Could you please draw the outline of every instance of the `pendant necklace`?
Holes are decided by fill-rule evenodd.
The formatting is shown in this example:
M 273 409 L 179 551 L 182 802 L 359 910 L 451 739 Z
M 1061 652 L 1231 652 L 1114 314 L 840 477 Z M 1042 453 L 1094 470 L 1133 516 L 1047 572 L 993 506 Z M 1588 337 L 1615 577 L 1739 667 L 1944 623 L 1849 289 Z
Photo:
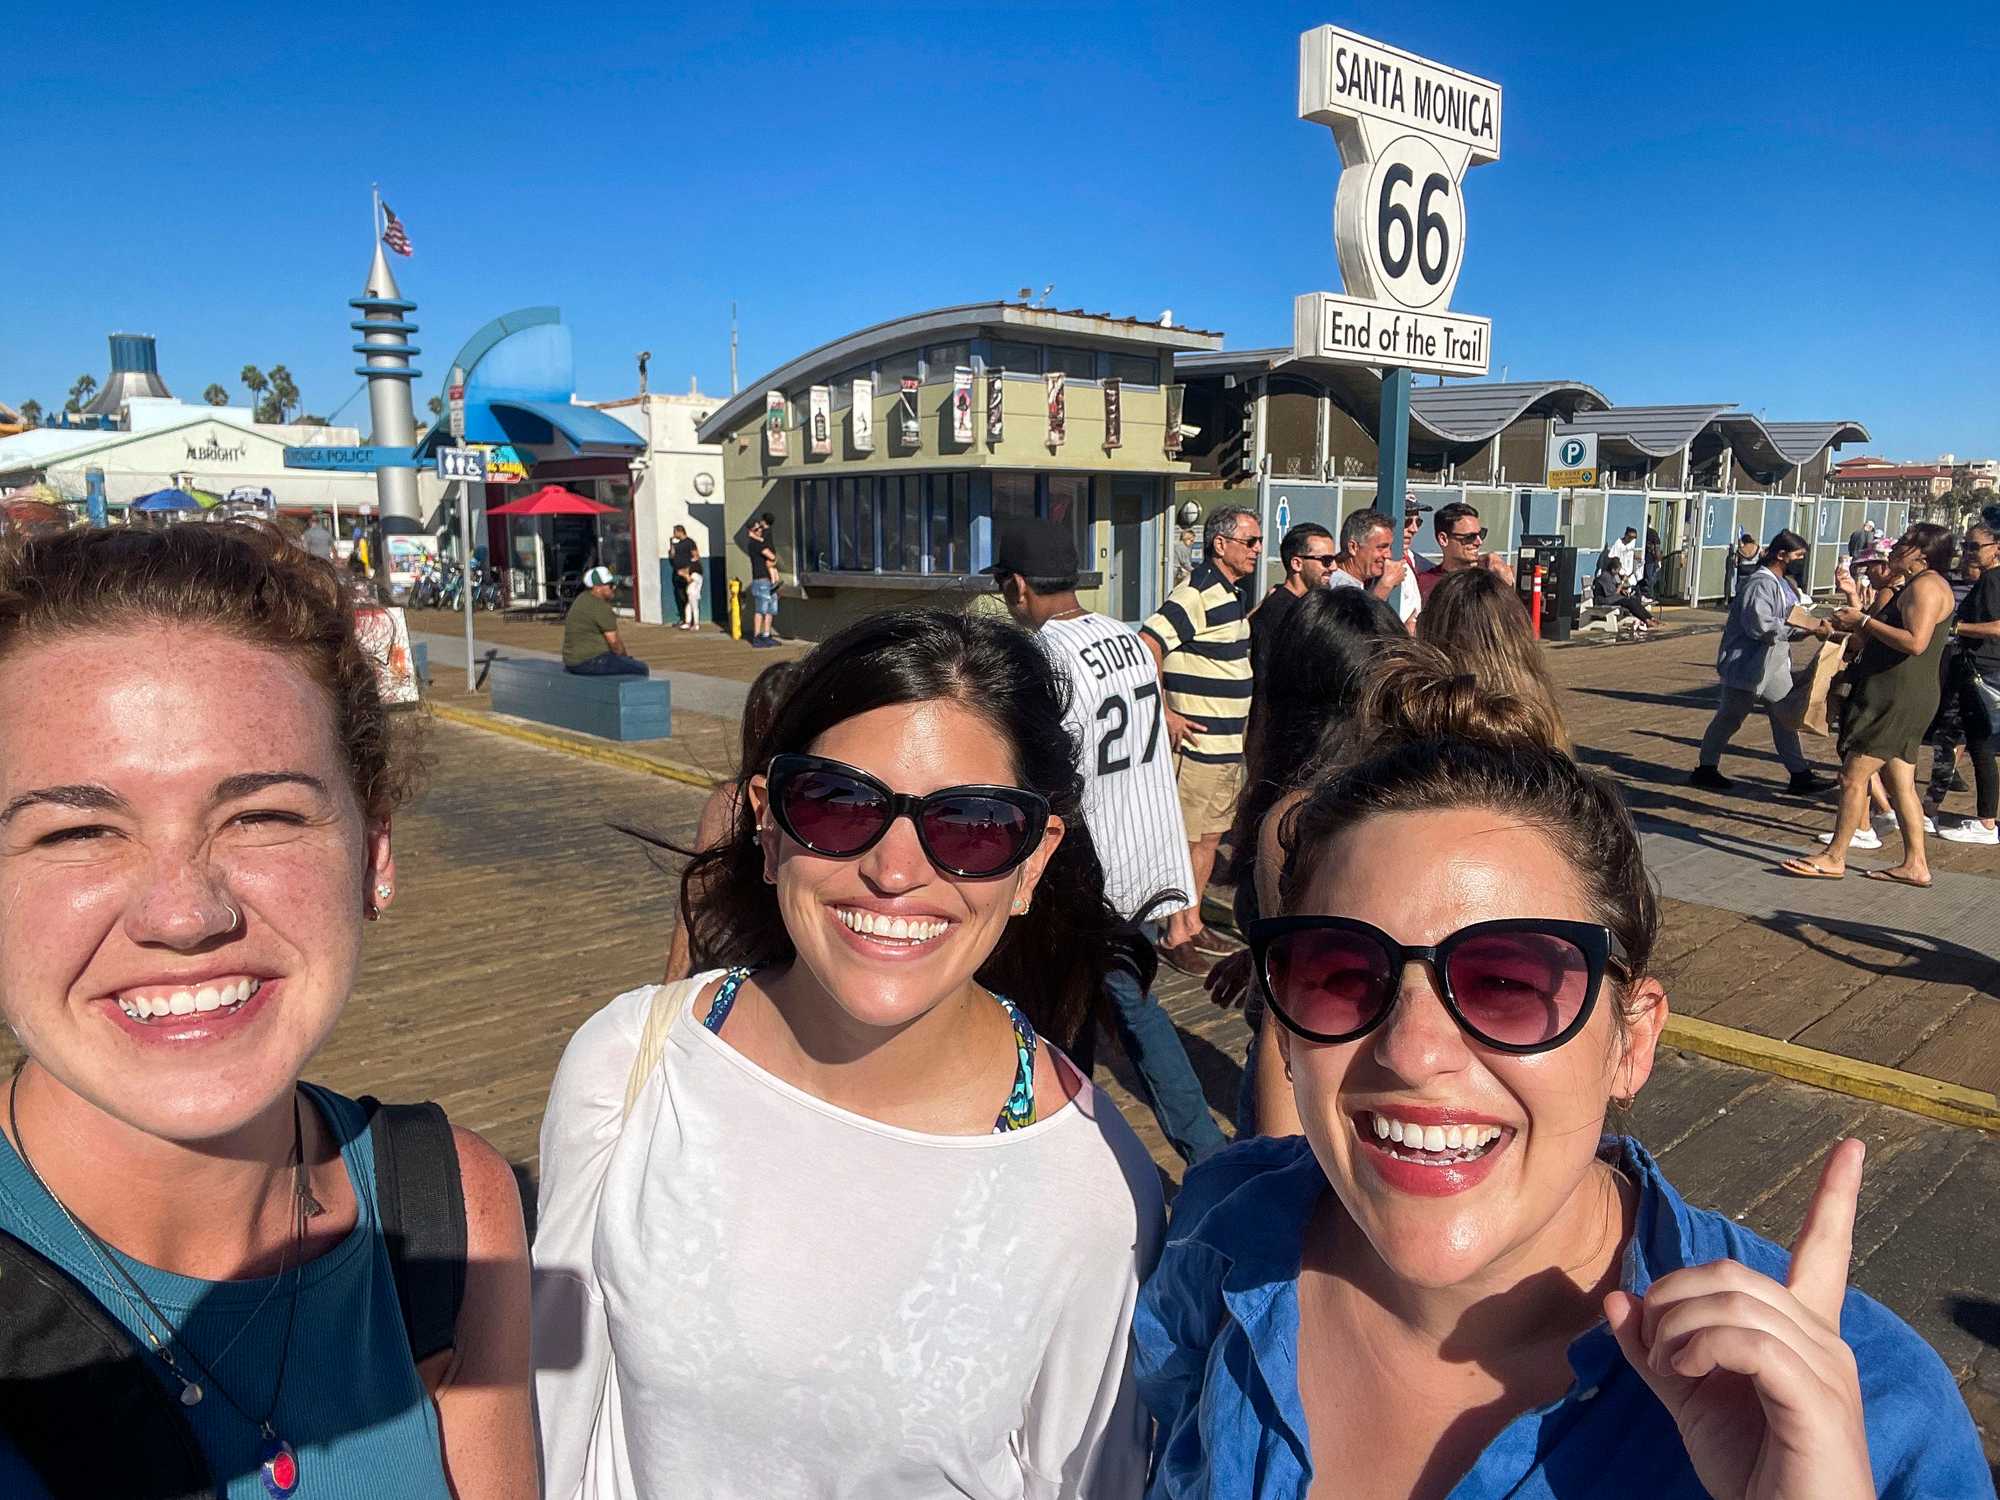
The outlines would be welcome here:
M 281 1254 L 280 1268 L 269 1289 L 229 1342 L 210 1364 L 204 1364 L 181 1336 L 181 1353 L 203 1381 L 197 1381 L 184 1371 L 172 1348 L 177 1339 L 172 1323 L 95 1232 L 77 1218 L 47 1184 L 30 1158 L 18 1123 L 17 1095 L 25 1058 L 14 1069 L 9 1092 L 9 1123 L 18 1156 L 97 1262 L 168 1372 L 180 1383 L 179 1402 L 186 1407 L 197 1406 L 211 1388 L 262 1437 L 258 1452 L 262 1482 L 268 1495 L 281 1500 L 296 1493 L 301 1473 L 295 1449 L 275 1430 L 274 1421 L 284 1383 L 302 1273 L 306 1222 L 325 1210 L 312 1193 L 303 1154 L 302 1117 L 294 1091 L 294 1138 L 290 1164 L 293 1179 L 292 1232 Z M 263 1418 L 252 1418 L 213 1373 L 264 1310 L 289 1268 L 293 1276 L 273 1393 Z

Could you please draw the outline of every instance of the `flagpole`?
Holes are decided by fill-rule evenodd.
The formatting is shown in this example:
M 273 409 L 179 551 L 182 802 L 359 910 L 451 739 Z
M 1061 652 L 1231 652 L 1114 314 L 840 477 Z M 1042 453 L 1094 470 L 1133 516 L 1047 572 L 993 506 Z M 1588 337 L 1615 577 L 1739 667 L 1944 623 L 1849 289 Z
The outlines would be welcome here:
M 373 240 L 379 242 L 382 232 L 381 209 L 381 199 L 379 189 L 379 184 L 371 184 L 373 207 L 371 219 Z

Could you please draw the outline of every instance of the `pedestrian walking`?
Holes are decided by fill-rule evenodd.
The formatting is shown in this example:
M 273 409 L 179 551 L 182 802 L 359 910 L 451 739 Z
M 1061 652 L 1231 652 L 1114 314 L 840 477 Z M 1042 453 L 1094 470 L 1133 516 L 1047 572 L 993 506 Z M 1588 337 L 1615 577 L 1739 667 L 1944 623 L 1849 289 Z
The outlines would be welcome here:
M 1201 900 L 1213 870 L 1222 834 L 1231 826 L 1242 781 L 1243 738 L 1254 685 L 1246 591 L 1258 567 L 1264 539 L 1256 511 L 1229 504 L 1209 512 L 1203 527 L 1203 562 L 1140 628 L 1140 638 L 1154 659 L 1166 697 L 1165 729 L 1176 756 L 1176 778 L 1190 849 L 1193 880 L 1188 907 L 1172 916 L 1159 951 L 1166 963 L 1198 978 L 1208 974 L 1213 959 L 1232 950 L 1206 933 L 1201 916 Z
M 332 560 L 334 553 L 334 537 L 323 516 L 315 511 L 301 538 L 301 545 L 308 555 L 323 560 Z
M 1754 536 L 1748 532 L 1743 532 L 1734 546 L 1724 556 L 1725 607 L 1733 602 L 1742 582 L 1758 565 L 1760 549 Z
M 1355 727 L 1353 720 L 1366 670 L 1384 648 L 1408 637 L 1392 606 L 1363 589 L 1312 592 L 1291 611 L 1273 643 L 1269 671 L 1258 678 L 1246 751 L 1246 782 L 1231 835 L 1233 915 L 1241 933 L 1263 912 L 1278 910 L 1278 891 L 1286 854 L 1285 819 L 1312 781 L 1350 753 Z M 1211 1000 L 1226 1008 L 1242 1005 L 1250 1036 L 1236 1111 L 1237 1137 L 1295 1133 L 1300 1127 L 1260 991 L 1250 983 L 1249 953 L 1241 949 L 1217 963 L 1206 983 Z
M 1851 559 L 1858 559 L 1876 544 L 1878 527 L 1871 517 L 1865 520 L 1848 538 L 1846 550 Z
M 615 577 L 607 567 L 594 566 L 583 575 L 584 588 L 571 603 L 565 615 L 562 648 L 563 669 L 570 674 L 596 676 L 649 676 L 648 665 L 627 652 L 621 635 L 619 619 L 610 602 L 615 592 Z
M 1010 524 L 995 541 L 992 572 L 1014 621 L 1037 634 L 1066 688 L 1065 724 L 1080 753 L 1084 815 L 1104 871 L 1106 897 L 1129 929 L 1104 983 L 1113 1027 L 1166 1140 L 1186 1162 L 1201 1161 L 1226 1145 L 1176 1027 L 1152 993 L 1159 927 L 1170 911 L 1184 908 L 1194 887 L 1190 846 L 1178 798 L 1172 755 L 1162 731 L 1163 699 L 1156 665 L 1131 627 L 1083 607 L 1076 595 L 1079 563 L 1072 531 L 1051 522 L 1026 517 Z M 1088 1033 L 1078 1041 L 1088 1053 Z
M 755 754 L 799 672 L 797 661 L 779 660 L 764 668 L 748 689 L 739 728 L 739 750 L 735 774 L 718 782 L 706 799 L 698 818 L 694 847 L 699 851 L 723 847 L 736 835 L 738 821 L 743 815 L 745 788 L 755 768 Z M 706 892 L 684 886 L 676 910 L 676 918 L 663 981 L 669 984 L 688 977 L 692 971 L 688 932 L 690 917 L 687 907 L 705 904 Z M 662 842 L 640 828 L 625 826 L 624 830 L 652 844 Z
M 1738 585 L 1716 656 L 1721 689 L 1720 705 L 1703 735 L 1690 785 L 1722 793 L 1736 785 L 1719 770 L 1721 757 L 1750 714 L 1761 711 L 1769 720 L 1774 749 L 1790 774 L 1787 790 L 1796 795 L 1814 795 L 1832 784 L 1813 770 L 1795 729 L 1772 712 L 1795 687 L 1790 658 L 1790 643 L 1805 638 L 1831 639 L 1833 628 L 1823 620 L 1808 628 L 1788 625 L 1788 615 L 1802 600 L 1787 571 L 1795 559 L 1804 556 L 1808 545 L 1797 533 L 1784 529 L 1775 534 L 1761 554 L 1760 565 Z
M 1974 780 L 1976 817 L 1952 825 L 1939 821 L 1938 836 L 1948 842 L 2000 845 L 2000 770 L 1995 754 L 2000 751 L 2000 530 L 1982 521 L 1967 529 L 1962 550 L 1965 571 L 1978 576 L 1957 609 L 1952 634 L 1958 647 L 1950 690 L 1957 692 L 1967 754 Z
M 1867 871 L 1867 877 L 1922 888 L 1932 883 L 1924 848 L 1923 808 L 1915 787 L 1915 767 L 1924 734 L 1937 709 L 1940 692 L 1940 660 L 1954 599 L 1945 577 L 1954 549 L 1954 537 L 1946 527 L 1924 522 L 1908 529 L 1893 548 L 1888 567 L 1902 584 L 1868 612 L 1849 606 L 1835 613 L 1833 625 L 1862 639 L 1862 649 L 1848 672 L 1849 691 L 1838 738 L 1842 761 L 1840 806 L 1833 839 L 1824 854 L 1799 856 L 1782 862 L 1786 873 L 1809 878 L 1841 878 L 1850 840 L 1867 819 L 1869 777 L 1880 772 L 1895 811 L 1904 846 L 1904 860 L 1889 869 Z
M 1294 605 L 1311 590 L 1326 587 L 1335 565 L 1335 545 L 1331 531 L 1315 522 L 1300 522 L 1289 529 L 1281 540 L 1280 557 L 1285 577 L 1264 595 L 1249 618 L 1253 679 L 1262 673 L 1262 664 L 1273 638 Z
M 534 1331 L 546 1496 L 848 1495 L 890 1500 L 1138 1497 L 1144 1483 L 1147 1422 L 1131 1380 L 1128 1338 L 1138 1284 L 1157 1253 L 1163 1210 L 1157 1168 L 1113 1106 L 1062 1053 L 1100 1009 L 1099 988 L 1120 929 L 1088 831 L 1056 674 L 1038 643 L 1009 622 L 942 611 L 893 611 L 851 625 L 814 649 L 759 748 L 734 838 L 690 861 L 692 978 L 625 993 L 585 1023 L 564 1051 L 542 1130 Z
M 670 561 L 677 583 L 677 591 L 680 597 L 680 628 L 692 631 L 700 630 L 700 612 L 703 587 L 702 556 L 699 546 L 682 525 L 673 527 Z
M 0 555 L 0 795 L 7 835 L 0 851 L 0 1015 L 25 1053 L 0 1090 L 0 1490 L 13 1500 L 156 1496 L 392 1495 L 413 1500 L 537 1496 L 529 1381 L 527 1248 L 516 1181 L 504 1158 L 432 1107 L 380 1107 L 302 1080 L 351 999 L 368 928 L 399 896 L 390 822 L 412 788 L 411 728 L 384 706 L 339 575 L 265 523 L 75 530 L 25 542 Z
M 1644 565 L 1639 584 L 1639 591 L 1652 598 L 1658 598 L 1659 578 L 1663 561 L 1663 546 L 1659 531 L 1649 524 L 1645 530 L 1644 551 L 1643 555 Z
M 773 647 L 779 644 L 775 631 L 775 623 L 779 610 L 779 591 L 782 569 L 774 538 L 774 517 L 768 511 L 760 516 L 748 531 L 748 544 L 751 561 L 751 583 L 752 633 L 750 644 L 754 647 Z
M 1652 969 L 1661 913 L 1618 789 L 1543 740 L 1527 704 L 1497 699 L 1419 645 L 1373 676 L 1366 703 L 1376 753 L 1314 787 L 1292 820 L 1283 909 L 1251 926 L 1249 946 L 1279 1033 L 1303 1134 L 1248 1143 L 1187 1175 L 1159 1267 L 1144 1287 L 1134 1328 L 1140 1386 L 1157 1420 L 1152 1494 L 1233 1500 L 1326 1493 L 1353 1475 L 1370 1494 L 1575 1497 L 1643 1494 L 1651 1500 L 1770 1496 L 1980 1496 L 1991 1486 L 1978 1435 L 1950 1369 L 1905 1323 L 1848 1283 L 1863 1146 L 1847 1140 L 1831 1152 L 1790 1253 L 1684 1198 L 1637 1140 L 1602 1133 L 1606 1112 L 1640 1094 L 1650 1075 L 1668 1008 Z

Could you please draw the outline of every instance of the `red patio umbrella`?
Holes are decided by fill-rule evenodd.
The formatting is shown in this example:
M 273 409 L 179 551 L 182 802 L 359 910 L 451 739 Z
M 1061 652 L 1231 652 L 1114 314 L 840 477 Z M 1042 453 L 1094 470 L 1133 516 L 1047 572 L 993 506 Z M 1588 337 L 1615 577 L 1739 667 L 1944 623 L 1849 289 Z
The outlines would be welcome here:
M 619 507 L 604 504 L 553 485 L 548 485 L 530 495 L 487 508 L 487 516 L 596 515 L 618 513 Z

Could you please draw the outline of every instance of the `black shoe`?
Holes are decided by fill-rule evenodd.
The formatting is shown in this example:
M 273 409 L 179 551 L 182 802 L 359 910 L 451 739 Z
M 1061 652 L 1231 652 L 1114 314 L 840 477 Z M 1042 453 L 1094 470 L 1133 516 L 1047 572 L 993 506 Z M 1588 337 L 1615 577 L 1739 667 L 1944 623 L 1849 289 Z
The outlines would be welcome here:
M 1699 788 L 1719 792 L 1726 792 L 1733 789 L 1734 783 L 1719 772 L 1716 768 L 1709 766 L 1699 766 L 1689 775 L 1689 784 Z
M 1791 773 L 1787 790 L 1794 795 L 1808 796 L 1820 794 L 1836 785 L 1833 779 L 1810 770 Z

